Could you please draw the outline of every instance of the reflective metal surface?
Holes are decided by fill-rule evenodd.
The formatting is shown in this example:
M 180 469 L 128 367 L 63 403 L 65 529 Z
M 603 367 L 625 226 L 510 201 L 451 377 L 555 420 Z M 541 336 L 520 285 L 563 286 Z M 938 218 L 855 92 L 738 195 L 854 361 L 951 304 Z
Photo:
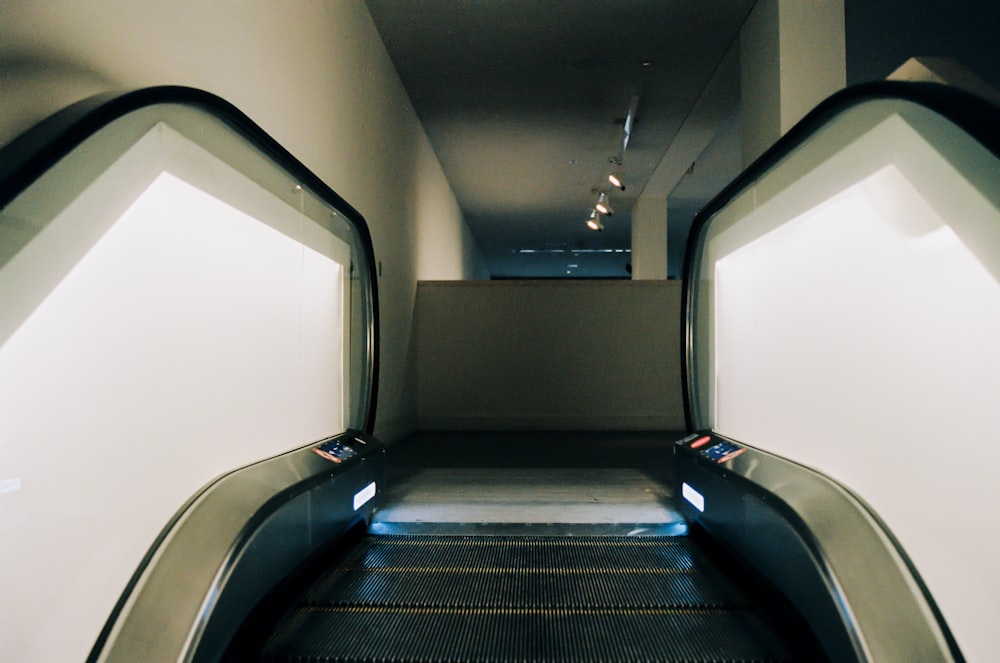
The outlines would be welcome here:
M 364 450 L 356 457 L 338 464 L 316 455 L 313 445 L 229 474 L 210 486 L 181 513 L 135 584 L 102 646 L 95 650 L 92 660 L 132 662 L 142 660 L 216 661 L 248 613 L 268 591 L 312 554 L 359 521 L 367 521 L 380 499 L 385 468 L 384 449 L 379 442 L 358 433 L 347 433 L 339 437 Z M 353 507 L 353 496 L 374 481 L 379 494 L 357 511 Z
M 679 441 L 674 448 L 675 494 L 695 490 L 702 498 L 700 511 L 691 499 L 679 500 L 680 509 L 690 521 L 700 525 L 742 557 L 780 589 L 795 604 L 814 630 L 832 661 L 943 661 L 962 660 L 914 570 L 887 530 L 858 498 L 821 473 L 704 430 Z M 711 449 L 719 444 L 733 445 L 742 452 L 728 460 L 712 458 Z M 706 435 L 711 440 L 693 448 Z

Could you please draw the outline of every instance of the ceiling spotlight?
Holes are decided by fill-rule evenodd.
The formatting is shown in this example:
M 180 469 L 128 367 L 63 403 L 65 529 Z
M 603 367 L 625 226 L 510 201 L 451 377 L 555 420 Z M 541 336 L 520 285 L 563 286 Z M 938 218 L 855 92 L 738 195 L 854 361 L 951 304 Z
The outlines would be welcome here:
M 617 188 L 622 191 L 625 191 L 625 186 L 621 179 L 614 173 L 610 173 L 608 176 L 608 180 L 611 185 Z
M 615 213 L 605 193 L 600 193 L 596 204 L 595 205 L 595 210 L 601 214 L 608 216 L 612 216 Z
M 587 222 L 587 227 L 595 231 L 604 231 L 604 226 L 596 210 L 591 212 L 591 215 Z

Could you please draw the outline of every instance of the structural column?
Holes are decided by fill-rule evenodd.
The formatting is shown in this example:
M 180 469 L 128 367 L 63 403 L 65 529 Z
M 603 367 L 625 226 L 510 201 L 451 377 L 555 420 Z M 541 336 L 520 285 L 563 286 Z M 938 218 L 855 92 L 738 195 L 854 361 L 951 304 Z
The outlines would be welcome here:
M 659 197 L 644 194 L 638 198 L 633 208 L 631 225 L 632 237 L 632 252 L 631 256 L 633 280 L 667 280 L 667 199 L 665 195 Z
M 743 131 L 743 159 L 746 166 L 758 157 L 822 100 L 846 86 L 844 0 L 758 0 L 741 32 L 741 88 Z

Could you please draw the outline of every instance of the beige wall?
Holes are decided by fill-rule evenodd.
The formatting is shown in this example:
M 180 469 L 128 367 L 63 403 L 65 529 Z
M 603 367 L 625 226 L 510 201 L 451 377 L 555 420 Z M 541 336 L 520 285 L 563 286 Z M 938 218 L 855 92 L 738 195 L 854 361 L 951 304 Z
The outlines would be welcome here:
M 762 0 L 755 5 L 743 26 L 740 37 L 740 73 L 742 120 L 742 150 L 744 166 L 750 164 L 772 145 L 782 135 L 780 98 L 781 94 L 779 24 L 779 0 Z
M 845 21 L 843 0 L 758 0 L 741 31 L 740 42 L 742 122 L 743 130 L 742 150 L 745 165 L 749 165 L 820 102 L 846 85 Z
M 632 211 L 632 280 L 644 280 L 667 279 L 668 243 L 668 207 L 666 195 L 658 195 L 647 188 L 637 200 Z
M 680 372 L 680 282 L 664 281 L 556 281 L 421 282 L 418 286 L 417 335 L 419 421 L 424 429 L 447 429 L 678 430 L 684 427 Z
M 69 0 L 4 0 L 0 8 L 0 145 L 50 113 L 92 93 L 169 83 L 203 88 L 232 102 L 294 154 L 367 218 L 382 268 L 380 283 L 382 342 L 378 430 L 391 438 L 408 431 L 416 419 L 411 334 L 416 282 L 418 278 L 459 279 L 481 275 L 476 248 L 451 191 L 363 3 L 359 0 L 267 0 L 255 2 L 232 0 L 165 0 L 80 2 Z

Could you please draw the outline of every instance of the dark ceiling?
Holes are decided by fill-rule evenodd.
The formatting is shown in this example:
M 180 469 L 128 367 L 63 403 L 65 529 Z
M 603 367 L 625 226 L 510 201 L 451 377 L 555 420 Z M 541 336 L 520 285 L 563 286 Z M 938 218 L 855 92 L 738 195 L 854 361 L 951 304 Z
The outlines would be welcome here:
M 707 3 L 700 0 L 365 0 L 494 278 L 581 277 L 626 277 L 631 243 L 630 210 L 650 179 L 661 197 L 677 189 L 678 178 L 664 171 L 685 172 L 706 145 L 687 153 L 682 164 L 660 164 L 671 145 L 687 132 L 739 139 L 731 121 L 738 109 L 738 76 L 719 76 L 754 0 L 729 0 Z M 696 210 L 739 170 L 739 153 L 715 147 L 716 156 L 698 165 L 699 184 L 688 177 L 680 206 Z M 609 191 L 616 215 L 605 220 L 605 232 L 587 230 L 585 222 L 614 159 L 620 156 L 626 116 L 636 97 L 635 119 L 622 163 L 626 191 Z M 710 81 L 715 87 L 713 111 L 705 112 Z

